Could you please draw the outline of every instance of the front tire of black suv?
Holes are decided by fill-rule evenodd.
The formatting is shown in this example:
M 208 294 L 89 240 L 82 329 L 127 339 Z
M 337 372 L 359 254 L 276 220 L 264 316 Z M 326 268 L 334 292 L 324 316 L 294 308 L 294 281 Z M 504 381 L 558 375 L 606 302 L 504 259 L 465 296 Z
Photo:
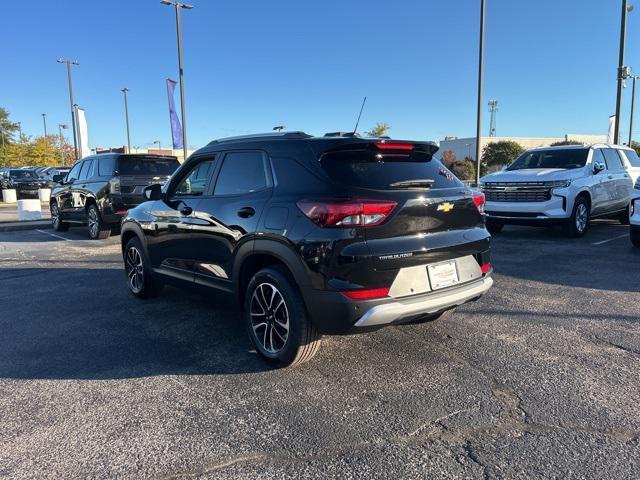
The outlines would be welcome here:
M 111 227 L 105 224 L 102 219 L 98 208 L 96 204 L 92 204 L 88 207 L 87 212 L 88 230 L 90 238 L 95 239 L 105 239 L 109 237 L 111 233 Z
M 590 220 L 590 207 L 589 203 L 585 197 L 580 196 L 576 199 L 571 217 L 564 223 L 564 231 L 568 236 L 576 238 L 584 236 L 588 229 Z
M 278 366 L 296 366 L 310 360 L 319 350 L 322 336 L 314 327 L 308 315 L 301 295 L 285 269 L 278 266 L 274 266 L 257 271 L 247 286 L 244 304 L 244 315 L 249 336 L 256 349 L 264 358 Z
M 493 234 L 497 234 L 501 232 L 504 226 L 504 224 L 495 220 L 487 219 L 486 222 L 486 227 L 489 232 L 493 235 Z
M 60 232 L 67 231 L 70 225 L 62 221 L 60 217 L 60 212 L 56 202 L 50 203 L 50 210 L 52 226 L 54 230 Z
M 124 258 L 125 272 L 127 276 L 129 289 L 132 294 L 140 298 L 150 298 L 155 296 L 159 293 L 163 286 L 156 278 L 145 255 L 141 242 L 137 237 L 133 237 L 127 244 L 124 250 Z

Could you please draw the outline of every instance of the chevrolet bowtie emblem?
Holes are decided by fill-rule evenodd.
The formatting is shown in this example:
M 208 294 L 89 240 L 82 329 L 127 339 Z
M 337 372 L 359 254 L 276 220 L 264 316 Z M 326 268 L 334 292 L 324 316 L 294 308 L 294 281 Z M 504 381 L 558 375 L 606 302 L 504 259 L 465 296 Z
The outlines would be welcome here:
M 447 213 L 453 209 L 454 208 L 454 204 L 448 202 L 444 202 L 446 203 L 439 204 L 437 208 L 437 211 L 441 211 L 445 213 Z

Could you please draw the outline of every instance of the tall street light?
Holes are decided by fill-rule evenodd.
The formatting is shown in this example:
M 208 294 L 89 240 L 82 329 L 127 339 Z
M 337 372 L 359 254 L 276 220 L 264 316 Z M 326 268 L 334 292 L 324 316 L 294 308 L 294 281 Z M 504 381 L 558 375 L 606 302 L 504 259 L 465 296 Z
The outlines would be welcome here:
M 479 46 L 478 77 L 477 100 L 477 113 L 476 136 L 476 185 L 479 185 L 481 164 L 481 126 L 482 106 L 483 84 L 483 62 L 484 40 L 485 12 L 485 0 L 481 0 L 480 11 L 480 23 Z
M 121 90 L 122 91 L 124 95 L 125 117 L 126 121 L 127 141 L 128 149 L 128 153 L 131 153 L 130 132 L 129 127 L 128 106 L 128 103 L 127 96 L 129 89 L 126 87 Z
M 617 84 L 616 107 L 614 126 L 614 143 L 619 145 L 619 134 L 620 118 L 624 80 L 628 77 L 625 72 L 628 70 L 624 65 L 626 34 L 627 14 L 633 10 L 633 6 L 627 4 L 627 0 L 622 0 L 620 36 L 619 55 L 617 78 Z
M 79 65 L 78 61 L 67 60 L 63 59 L 58 59 L 56 63 L 66 64 L 67 68 L 68 79 L 69 95 L 71 116 L 73 133 L 74 149 L 75 160 L 78 160 L 78 155 L 76 126 L 74 106 L 71 71 L 71 65 Z
M 47 137 L 47 132 L 46 117 L 46 113 L 42 113 L 44 128 L 44 136 Z
M 632 95 L 630 112 L 629 133 L 628 142 L 628 146 L 631 147 L 632 143 L 633 122 L 634 118 L 635 97 L 636 85 L 636 81 L 639 77 L 635 75 L 632 75 Z
M 161 0 L 161 4 L 175 6 L 176 20 L 177 41 L 178 49 L 179 77 L 181 106 L 181 115 L 183 135 L 183 150 L 184 162 L 187 158 L 187 134 L 185 108 L 184 89 L 182 52 L 181 27 L 180 13 L 181 9 L 191 9 L 194 7 L 189 4 L 183 3 L 173 0 Z
M 64 154 L 63 150 L 64 138 L 62 133 L 62 129 L 67 129 L 69 128 L 67 124 L 58 124 L 59 130 L 60 148 L 61 166 L 64 166 Z

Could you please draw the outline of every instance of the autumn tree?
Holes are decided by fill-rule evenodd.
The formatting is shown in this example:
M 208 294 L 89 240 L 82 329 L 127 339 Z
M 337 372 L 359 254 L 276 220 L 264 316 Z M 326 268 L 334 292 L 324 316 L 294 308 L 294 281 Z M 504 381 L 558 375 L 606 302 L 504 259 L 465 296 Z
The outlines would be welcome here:
M 376 125 L 370 130 L 364 133 L 368 137 L 382 137 L 386 136 L 388 131 L 391 127 L 386 123 L 376 123 Z

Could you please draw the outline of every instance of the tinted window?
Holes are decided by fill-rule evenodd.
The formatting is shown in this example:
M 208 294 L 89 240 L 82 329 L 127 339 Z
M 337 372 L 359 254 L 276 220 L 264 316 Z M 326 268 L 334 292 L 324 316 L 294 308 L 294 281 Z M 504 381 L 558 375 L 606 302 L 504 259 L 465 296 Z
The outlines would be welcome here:
M 571 169 L 584 167 L 586 165 L 589 149 L 578 149 L 573 148 L 569 149 L 560 149 L 538 150 L 528 151 L 524 153 L 509 166 L 506 170 L 533 169 L 544 169 L 548 168 L 565 169 Z
M 66 180 L 66 182 L 70 182 L 77 179 L 79 175 L 80 170 L 80 166 L 81 168 L 83 162 L 78 162 L 70 171 L 67 175 Z
M 606 159 L 608 169 L 619 169 L 623 168 L 622 162 L 616 150 L 612 149 L 602 149 L 603 153 Z
M 210 175 L 213 172 L 214 160 L 208 160 L 195 165 L 177 186 L 175 190 L 174 194 L 178 195 L 201 196 L 205 193 Z
M 226 154 L 215 188 L 215 195 L 235 195 L 253 192 L 265 188 L 267 184 L 264 159 L 262 153 L 258 152 L 239 152 Z
M 626 156 L 627 159 L 629 163 L 632 167 L 640 167 L 640 158 L 634 150 L 623 150 L 622 152 L 624 156 Z
M 98 157 L 97 161 L 98 163 L 98 172 L 99 176 L 111 176 L 114 174 L 115 166 L 115 158 L 112 156 L 105 156 L 103 157 Z
M 177 159 L 161 159 L 152 157 L 136 156 L 125 156 L 118 157 L 118 173 L 122 175 L 166 176 L 171 175 L 179 166 Z
M 463 184 L 439 161 L 427 153 L 418 151 L 407 153 L 380 153 L 369 150 L 349 150 L 325 153 L 321 158 L 321 166 L 331 179 L 335 182 L 362 188 L 385 189 L 410 188 L 409 182 L 419 180 L 430 182 L 432 188 L 444 188 L 459 187 Z M 406 186 L 402 186 L 397 182 L 405 182 Z
M 39 178 L 37 174 L 33 171 L 27 170 L 11 170 L 10 173 L 10 177 L 17 179 L 24 180 L 37 179 Z
M 89 171 L 91 168 L 92 164 L 92 160 L 87 160 L 83 162 L 79 175 L 78 180 L 84 180 L 88 178 Z
M 592 159 L 592 166 L 596 163 L 600 163 L 606 166 L 606 161 L 602 152 L 600 149 L 594 149 Z

